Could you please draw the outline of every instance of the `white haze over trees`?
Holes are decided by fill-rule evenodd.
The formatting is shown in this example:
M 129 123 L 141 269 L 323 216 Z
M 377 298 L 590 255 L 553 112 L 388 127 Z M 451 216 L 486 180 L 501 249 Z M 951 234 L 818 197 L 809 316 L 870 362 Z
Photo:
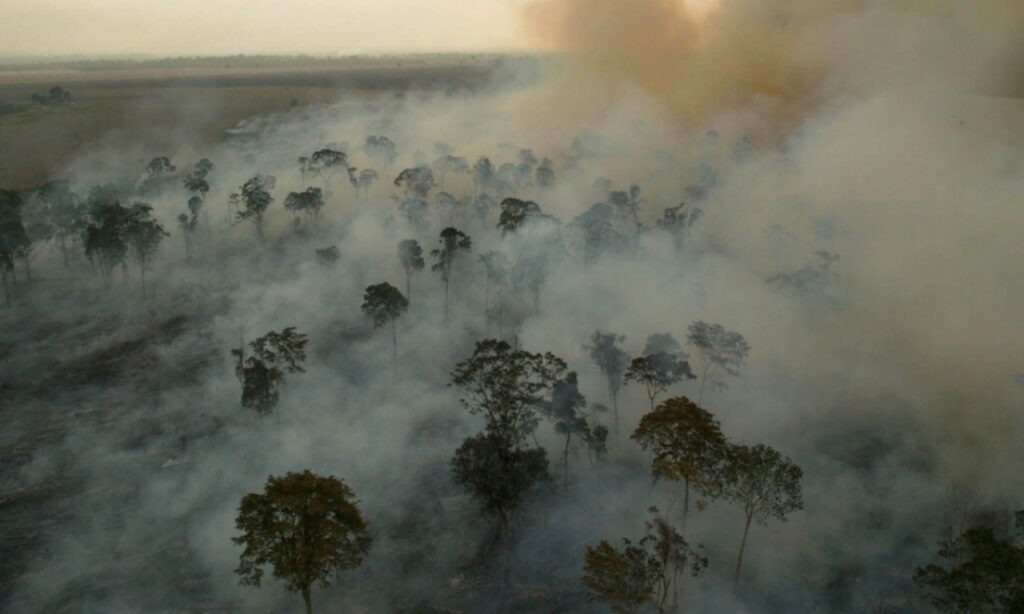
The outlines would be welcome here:
M 573 109 L 565 73 L 586 74 L 560 62 L 508 64 L 485 86 L 343 96 L 337 103 L 261 118 L 210 150 L 153 151 L 123 135 L 84 154 L 47 188 L 0 198 L 0 260 L 12 305 L 0 311 L 4 561 L 13 583 L 0 588 L 7 611 L 295 611 L 300 599 L 267 573 L 259 590 L 239 585 L 236 521 L 240 500 L 289 472 L 339 477 L 357 500 L 372 543 L 361 563 L 311 592 L 318 611 L 595 611 L 603 561 L 631 560 L 651 580 L 620 603 L 717 612 L 912 612 L 931 607 L 914 570 L 936 561 L 939 540 L 955 540 L 979 524 L 1004 535 L 1009 512 L 1023 508 L 1021 405 L 1024 200 L 1024 109 L 1018 100 L 989 98 L 951 65 L 949 79 L 924 51 L 947 54 L 945 31 L 968 37 L 959 51 L 1000 72 L 1019 58 L 1019 48 L 983 37 L 961 14 L 899 13 L 899 36 L 918 36 L 923 56 L 888 64 L 860 44 L 888 9 L 873 6 L 831 23 L 850 55 L 823 78 L 819 99 L 780 119 L 778 100 L 759 95 L 686 116 L 650 88 L 622 86 L 612 101 Z M 536 383 L 511 416 L 496 416 L 451 379 L 457 366 L 480 352 L 517 353 L 515 379 Z M 714 437 L 699 471 L 651 461 L 675 457 L 653 443 L 647 452 L 630 436 L 653 407 L 668 403 Z M 473 455 L 520 471 L 520 488 L 485 493 L 463 474 Z M 81 228 L 67 229 L 72 198 L 138 214 L 91 219 L 97 257 L 85 259 Z M 326 172 L 309 166 L 317 153 L 347 167 Z M 256 395 L 242 407 L 247 376 Z

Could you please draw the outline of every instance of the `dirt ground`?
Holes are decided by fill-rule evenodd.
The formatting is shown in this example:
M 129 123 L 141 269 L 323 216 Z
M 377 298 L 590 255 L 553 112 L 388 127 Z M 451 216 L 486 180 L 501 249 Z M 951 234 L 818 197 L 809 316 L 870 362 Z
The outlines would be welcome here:
M 278 60 L 254 61 L 225 60 L 219 65 L 212 59 L 168 63 L 154 62 L 10 68 L 0 69 L 0 104 L 28 103 L 33 93 L 43 94 L 56 84 L 71 92 L 74 104 L 60 108 L 34 107 L 27 111 L 0 115 L 0 187 L 18 189 L 32 187 L 60 175 L 68 161 L 114 132 L 136 134 L 156 148 L 184 141 L 198 151 L 220 139 L 224 131 L 247 117 L 286 110 L 292 104 L 304 105 L 330 102 L 355 93 L 364 95 L 401 90 L 447 91 L 453 88 L 473 88 L 485 83 L 494 70 L 495 60 L 484 56 L 422 57 L 299 62 Z

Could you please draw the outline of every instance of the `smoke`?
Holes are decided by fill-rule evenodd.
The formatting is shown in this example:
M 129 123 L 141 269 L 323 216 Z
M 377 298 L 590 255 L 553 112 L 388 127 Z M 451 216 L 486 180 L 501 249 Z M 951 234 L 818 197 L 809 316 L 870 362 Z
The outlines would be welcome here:
M 533 351 L 550 350 L 568 362 L 590 403 L 608 404 L 606 386 L 583 346 L 596 329 L 624 334 L 628 353 L 638 355 L 648 334 L 669 332 L 681 341 L 693 320 L 717 321 L 750 341 L 751 358 L 726 389 L 707 392 L 703 402 L 733 441 L 770 444 L 803 466 L 806 511 L 751 532 L 742 591 L 731 592 L 731 572 L 742 522 L 738 509 L 720 502 L 690 516 L 687 538 L 704 545 L 711 564 L 705 578 L 685 583 L 685 603 L 698 611 L 859 611 L 888 606 L 914 610 L 913 568 L 929 561 L 949 519 L 968 507 L 1019 508 L 1021 424 L 1020 325 L 1024 172 L 1022 103 L 1008 96 L 1021 93 L 1019 37 L 1024 9 L 1005 3 L 820 1 L 687 3 L 544 0 L 525 9 L 538 39 L 568 55 L 550 58 L 539 70 L 512 64 L 498 82 L 474 92 L 347 93 L 336 103 L 254 118 L 216 147 L 189 138 L 206 100 L 186 108 L 175 141 L 117 132 L 83 151 L 63 172 L 79 192 L 112 178 L 133 187 L 171 232 L 150 277 L 157 298 L 140 304 L 134 282 L 105 289 L 81 259 L 66 273 L 55 252 L 40 250 L 36 284 L 0 315 L 9 424 L 2 511 L 19 570 L 3 593 L 11 611 L 289 610 L 298 600 L 269 579 L 259 591 L 237 586 L 233 520 L 240 497 L 260 489 L 267 475 L 305 469 L 346 478 L 360 499 L 377 541 L 364 567 L 313 593 L 323 611 L 496 610 L 497 573 L 486 564 L 493 523 L 450 481 L 448 462 L 458 444 L 482 425 L 461 407 L 447 375 L 480 338 L 502 334 Z M 674 489 L 650 482 L 649 457 L 627 438 L 649 403 L 638 386 L 626 386 L 620 398 L 623 429 L 604 464 L 573 456 L 569 487 L 536 492 L 518 517 L 511 566 L 520 610 L 555 604 L 587 611 L 578 582 L 584 545 L 639 535 L 647 506 L 671 507 Z M 400 170 L 435 158 L 439 141 L 466 158 L 516 164 L 521 147 L 552 159 L 558 180 L 552 188 L 523 185 L 515 195 L 536 201 L 563 225 L 502 239 L 493 210 L 485 221 L 432 204 L 431 220 L 420 226 L 402 218 L 391 181 Z M 428 253 L 449 223 L 471 235 L 474 249 L 453 274 L 450 319 L 442 317 L 443 288 L 429 269 L 413 277 L 411 310 L 398 324 L 399 368 L 392 372 L 389 334 L 372 328 L 359 311 L 364 287 L 383 281 L 405 288 L 395 244 L 416 237 Z M 358 169 L 377 165 L 361 148 L 366 135 L 394 139 L 401 155 L 363 199 L 337 178 L 319 225 L 297 235 L 283 197 L 305 187 L 295 159 L 329 144 L 344 150 Z M 293 325 L 311 338 L 306 373 L 289 378 L 276 414 L 259 420 L 242 409 L 229 352 L 239 341 Z M 621 191 L 636 183 L 644 196 L 635 243 L 587 261 L 572 220 L 606 196 L 600 177 Z M 145 157 L 168 154 L 182 170 L 202 156 L 215 162 L 196 253 L 188 260 L 174 218 L 186 208 L 178 177 L 157 187 L 138 180 Z M 477 255 L 501 249 L 513 263 L 557 238 L 568 247 L 545 257 L 547 279 L 536 306 L 528 288 L 505 287 L 501 333 Z M 251 226 L 232 219 L 227 196 L 256 172 L 278 177 L 261 244 Z M 682 200 L 704 211 L 680 253 L 655 221 Z M 443 189 L 460 198 L 476 192 L 469 177 L 449 174 Z M 544 422 L 536 435 L 554 461 L 562 439 Z M 334 269 L 316 263 L 314 248 L 337 245 L 342 259 Z M 668 394 L 697 396 L 697 384 L 689 381 Z

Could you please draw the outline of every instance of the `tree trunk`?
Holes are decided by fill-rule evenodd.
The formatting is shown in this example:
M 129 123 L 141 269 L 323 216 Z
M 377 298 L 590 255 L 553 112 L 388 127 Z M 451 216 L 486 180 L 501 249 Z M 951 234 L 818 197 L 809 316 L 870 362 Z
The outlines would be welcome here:
M 262 217 L 258 216 L 256 219 L 256 224 L 257 234 L 260 242 L 264 242 L 263 224 Z
M 411 305 L 411 271 L 406 271 L 406 298 Z
M 489 336 L 490 326 L 489 301 L 489 278 L 485 278 L 485 321 L 486 329 Z
M 449 283 L 448 275 L 446 275 L 445 283 L 444 285 L 445 289 L 444 296 L 444 318 L 446 322 L 448 319 L 448 305 L 449 287 Z
M 701 383 L 699 390 L 698 399 L 698 405 L 700 405 L 702 401 L 702 397 L 704 389 L 705 384 L 707 379 L 708 369 L 707 363 L 706 362 L 702 372 Z
M 147 300 L 147 291 L 145 275 L 145 265 L 144 261 L 140 261 L 140 275 L 142 290 L 143 300 Z
M 684 533 L 685 531 L 687 522 L 690 494 L 690 482 L 689 477 L 684 477 L 684 496 L 682 520 L 682 526 Z
M 613 410 L 614 434 L 617 439 L 619 432 L 619 415 L 617 399 L 617 391 L 613 383 L 609 380 L 609 389 L 612 402 Z
M 502 296 L 502 291 L 500 287 L 498 288 L 497 303 L 498 314 L 499 332 L 499 339 L 503 339 L 503 319 Z
M 397 342 L 396 321 L 396 317 L 391 319 L 393 338 L 393 369 L 397 374 Z
M 312 614 L 312 607 L 310 589 L 309 587 L 302 589 L 302 595 L 305 605 L 306 614 Z
M 7 270 L 2 270 L 4 271 L 0 271 L 0 277 L 2 277 L 5 297 L 5 303 L 7 308 L 11 308 L 11 298 L 10 289 L 8 283 L 7 274 Z
M 563 489 L 567 488 L 569 471 L 569 454 L 571 438 L 571 432 L 567 432 L 563 454 L 563 462 L 564 476 Z
M 738 589 L 741 569 L 745 547 L 752 519 L 752 514 L 747 514 L 744 530 L 738 555 L 734 578 L 734 590 Z

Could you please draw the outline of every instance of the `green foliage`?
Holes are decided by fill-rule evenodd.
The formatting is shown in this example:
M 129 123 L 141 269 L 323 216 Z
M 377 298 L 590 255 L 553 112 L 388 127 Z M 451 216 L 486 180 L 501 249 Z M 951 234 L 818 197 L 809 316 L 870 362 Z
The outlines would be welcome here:
M 14 259 L 31 247 L 31 240 L 26 231 L 22 218 L 22 199 L 18 193 L 10 190 L 0 190 L 0 273 L 3 277 L 6 304 L 10 305 L 10 291 L 7 285 L 7 274 L 14 269 Z
M 582 582 L 595 599 L 605 602 L 613 612 L 628 614 L 637 613 L 646 606 L 652 606 L 663 613 L 674 607 L 678 589 L 679 577 L 688 571 L 695 578 L 707 567 L 707 559 L 691 548 L 688 543 L 658 512 L 657 508 L 649 508 L 653 518 L 645 523 L 646 534 L 636 545 L 628 539 L 623 539 L 623 547 L 619 550 L 603 539 L 597 546 L 588 546 L 585 555 Z
M 420 166 L 404 169 L 393 182 L 396 187 L 400 187 L 404 189 L 407 199 L 414 200 L 426 200 L 431 190 L 435 187 L 436 183 L 435 177 L 433 171 L 427 166 Z
M 270 413 L 276 406 L 279 400 L 279 389 L 284 384 L 286 373 L 300 373 L 305 372 L 301 365 L 306 359 L 305 348 L 308 342 L 306 335 L 296 332 L 295 327 L 288 327 L 279 332 L 272 331 L 250 343 L 251 355 L 245 356 L 245 346 L 231 350 L 231 354 L 236 358 L 236 375 L 242 384 L 242 392 L 241 405 L 262 414 Z
M 317 219 L 324 205 L 324 198 L 322 189 L 318 187 L 310 187 L 301 192 L 291 192 L 286 198 L 284 202 L 284 207 L 288 210 L 296 214 L 300 214 Z
M 546 452 L 541 448 L 520 447 L 499 433 L 490 430 L 466 439 L 456 451 L 451 463 L 453 482 L 463 488 L 479 503 L 484 512 L 496 516 L 501 537 L 507 540 L 507 526 L 511 515 L 519 506 L 525 494 L 539 482 L 550 479 Z
M 1024 547 L 1021 543 L 1021 522 L 1022 513 L 1018 512 L 1017 535 L 1002 536 L 990 527 L 972 527 L 958 537 L 940 542 L 939 556 L 942 564 L 930 564 L 917 569 L 914 578 L 915 583 L 926 593 L 929 601 L 938 609 L 944 612 L 990 614 L 1024 612 Z
M 539 205 L 532 201 L 525 201 L 515 198 L 506 198 L 501 202 L 499 220 L 497 226 L 501 231 L 503 237 L 508 234 L 517 232 L 529 222 L 545 217 L 550 218 L 543 213 Z
M 146 171 L 150 178 L 158 178 L 164 175 L 175 171 L 176 168 L 168 157 L 164 156 L 160 156 L 152 159 L 146 166 Z
M 684 518 L 689 506 L 689 493 L 692 486 L 701 497 L 713 497 L 721 491 L 727 448 L 727 444 L 718 422 L 710 413 L 685 397 L 678 397 L 665 400 L 654 410 L 644 415 L 631 437 L 641 445 L 644 450 L 650 450 L 653 454 L 651 465 L 654 477 L 684 482 Z
M 369 552 L 373 539 L 361 514 L 354 493 L 344 481 L 333 476 L 322 477 L 307 470 L 301 473 L 289 473 L 282 477 L 269 476 L 263 492 L 246 495 L 241 501 L 235 526 L 242 534 L 232 538 L 233 542 L 244 547 L 237 570 L 242 585 L 261 587 L 265 567 L 270 565 L 274 577 L 282 580 L 289 591 L 302 593 L 309 613 L 311 609 L 310 589 L 316 582 L 326 587 L 341 572 L 358 567 Z
M 661 352 L 650 355 L 634 358 L 627 369 L 624 376 L 624 382 L 628 384 L 633 382 L 643 384 L 653 409 L 656 398 L 670 387 L 684 379 L 691 379 L 695 378 L 687 362 L 672 354 Z
M 362 305 L 362 311 L 374 322 L 374 327 L 378 328 L 394 321 L 408 309 L 408 301 L 397 288 L 385 282 L 367 287 L 364 294 L 364 301 Z
M 509 447 L 516 447 L 526 442 L 538 424 L 537 408 L 548 399 L 556 383 L 565 376 L 566 363 L 551 353 L 533 353 L 514 348 L 505 341 L 492 339 L 477 342 L 472 356 L 456 365 L 451 374 L 451 383 L 464 394 L 459 400 L 471 413 L 484 415 L 487 430 L 508 442 Z
M 697 208 L 690 209 L 686 203 L 682 203 L 677 206 L 664 209 L 662 216 L 656 223 L 658 228 L 669 233 L 672 237 L 677 252 L 682 250 L 691 229 L 699 220 L 703 213 L 701 209 Z
M 240 187 L 240 191 L 231 195 L 231 201 L 239 210 L 236 215 L 239 220 L 252 220 L 256 227 L 258 235 L 262 240 L 263 236 L 263 220 L 265 213 L 269 206 L 274 200 L 269 191 L 275 187 L 277 181 L 273 176 L 265 175 L 256 175 L 248 180 Z
M 719 324 L 709 324 L 703 321 L 697 321 L 688 326 L 687 344 L 696 348 L 701 358 L 701 390 L 698 402 L 702 396 L 704 385 L 709 380 L 716 389 L 724 389 L 728 386 L 718 378 L 720 373 L 737 376 L 742 365 L 750 351 L 750 347 L 744 337 L 739 333 L 727 330 Z
M 371 159 L 387 168 L 397 160 L 398 156 L 397 148 L 394 142 L 386 136 L 371 135 L 366 138 L 363 147 L 364 153 Z

